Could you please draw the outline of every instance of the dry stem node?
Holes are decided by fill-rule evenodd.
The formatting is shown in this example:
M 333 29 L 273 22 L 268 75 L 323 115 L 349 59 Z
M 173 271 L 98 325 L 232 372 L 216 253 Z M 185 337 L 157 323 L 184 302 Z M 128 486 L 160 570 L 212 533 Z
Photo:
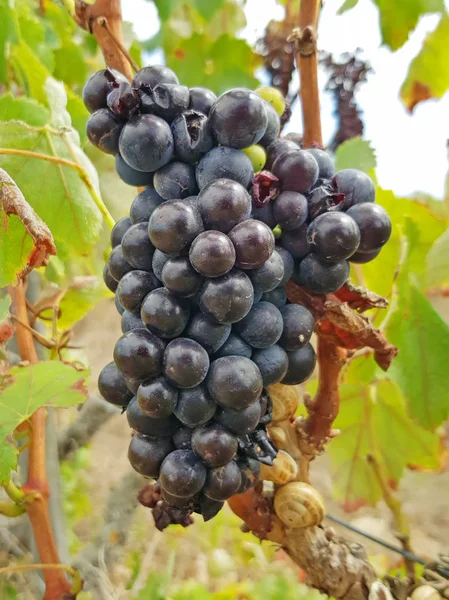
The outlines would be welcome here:
M 287 39 L 288 42 L 293 42 L 295 46 L 295 51 L 303 57 L 307 57 L 311 55 L 316 52 L 317 47 L 316 30 L 311 26 L 307 26 L 303 29 L 295 28 Z

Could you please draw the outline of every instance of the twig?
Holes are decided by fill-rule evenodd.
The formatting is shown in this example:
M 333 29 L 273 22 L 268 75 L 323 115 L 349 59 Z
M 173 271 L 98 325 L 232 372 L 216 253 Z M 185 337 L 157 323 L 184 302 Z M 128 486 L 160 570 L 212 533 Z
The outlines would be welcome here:
M 51 524 L 48 506 L 49 488 L 46 472 L 45 438 L 46 408 L 40 408 L 31 417 L 29 422 L 30 436 L 30 443 L 28 453 L 28 473 L 27 480 L 22 489 L 25 494 L 34 495 L 33 501 L 25 505 L 30 520 L 39 554 L 42 563 L 54 565 L 60 562 Z M 44 572 L 44 577 L 46 588 L 44 600 L 55 600 L 64 594 L 70 592 L 70 585 L 63 573 L 60 569 L 47 568 Z M 16 338 L 19 351 L 22 360 L 34 364 L 39 361 L 32 335 L 27 328 L 17 322 L 16 329 Z M 21 282 L 14 288 L 9 288 L 14 307 L 15 314 L 23 323 L 28 324 L 28 316 L 23 283 Z
M 128 61 L 134 71 L 138 71 L 139 67 L 132 57 L 131 55 L 124 45 L 114 34 L 109 27 L 106 17 L 97 17 L 97 23 L 106 29 L 119 50 L 120 50 Z
M 293 31 L 288 41 L 294 41 L 297 67 L 300 75 L 300 97 L 302 106 L 304 146 L 309 147 L 315 144 L 322 146 L 322 140 L 319 97 L 318 76 L 317 31 L 317 24 L 321 0 L 302 0 L 300 5 L 299 22 L 299 27 Z
M 90 194 L 96 205 L 105 219 L 107 224 L 111 230 L 115 224 L 115 221 L 101 198 L 98 194 L 83 167 L 77 163 L 66 159 L 37 152 L 19 149 L 7 148 L 0 148 L 0 155 L 12 155 L 28 157 L 47 161 L 60 166 L 65 166 L 76 170 L 80 178 L 88 189 Z
M 48 569 L 64 571 L 68 573 L 72 576 L 73 582 L 70 592 L 71 594 L 76 595 L 81 591 L 82 583 L 79 573 L 74 568 L 67 565 L 59 564 L 49 564 L 45 563 L 43 564 L 15 565 L 3 568 L 0 568 L 0 575 L 10 573 L 30 570 L 43 569 L 44 571 Z
M 381 466 L 376 458 L 372 455 L 367 455 L 368 464 L 372 467 L 374 474 L 381 489 L 383 498 L 386 504 L 392 513 L 394 518 L 398 535 L 397 536 L 403 547 L 406 552 L 413 555 L 413 551 L 410 542 L 410 531 L 408 522 L 402 510 L 401 502 L 396 498 L 388 484 L 382 470 Z M 404 555 L 404 560 L 406 568 L 407 574 L 411 582 L 414 582 L 415 576 L 414 562 L 408 556 Z

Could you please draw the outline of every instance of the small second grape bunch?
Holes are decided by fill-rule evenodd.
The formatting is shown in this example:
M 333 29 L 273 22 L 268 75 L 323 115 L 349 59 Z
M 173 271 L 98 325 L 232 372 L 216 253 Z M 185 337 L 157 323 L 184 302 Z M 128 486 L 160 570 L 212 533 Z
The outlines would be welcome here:
M 312 314 L 303 306 L 288 303 L 286 285 L 291 279 L 314 295 L 335 292 L 348 280 L 349 261 L 365 263 L 377 256 L 391 234 L 391 222 L 383 209 L 374 203 L 374 186 L 367 174 L 350 168 L 335 174 L 332 159 L 320 148 L 303 149 L 297 133 L 279 138 L 280 118 L 285 106 L 282 96 L 273 88 L 232 89 L 217 98 L 210 90 L 181 86 L 174 72 L 162 65 L 141 68 L 131 84 L 118 72 L 108 69 L 93 74 L 84 87 L 83 99 L 91 114 L 87 126 L 88 137 L 100 150 L 115 155 L 117 173 L 126 183 L 146 188 L 133 200 L 129 216 L 118 221 L 111 234 L 112 251 L 104 270 L 105 284 L 114 292 L 124 334 L 116 343 L 113 360 L 101 371 L 98 389 L 106 400 L 125 409 L 133 433 L 128 458 L 138 472 L 157 481 L 152 507 L 158 528 L 173 523 L 189 524 L 192 511 L 211 519 L 229 498 L 256 485 L 261 463 L 272 464 L 277 452 L 265 430 L 271 416 L 270 384 L 296 385 L 306 380 L 314 371 L 316 359 L 310 340 L 315 324 Z

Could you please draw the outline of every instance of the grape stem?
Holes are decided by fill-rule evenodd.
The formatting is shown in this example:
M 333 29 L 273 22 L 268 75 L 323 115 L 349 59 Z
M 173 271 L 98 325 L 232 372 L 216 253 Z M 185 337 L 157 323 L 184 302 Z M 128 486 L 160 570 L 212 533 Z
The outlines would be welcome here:
M 46 587 L 44 600 L 55 600 L 71 592 L 71 587 L 59 565 L 60 560 L 50 519 L 48 502 L 49 494 L 49 485 L 46 472 L 46 432 L 45 427 L 47 415 L 46 409 L 42 406 L 31 417 L 28 423 L 29 434 L 28 465 L 27 481 L 22 488 L 22 492 L 31 499 L 24 506 L 29 517 L 41 562 L 52 566 L 45 569 L 43 574 Z M 29 322 L 23 281 L 16 286 L 9 289 L 15 313 L 20 322 L 16 322 L 16 339 L 21 359 L 35 365 L 39 360 L 34 344 L 33 337 L 29 329 Z
M 322 139 L 319 96 L 318 79 L 317 27 L 319 12 L 322 0 L 302 0 L 300 4 L 299 19 L 299 27 L 294 29 L 287 41 L 294 42 L 296 63 L 300 76 L 300 97 L 302 109 L 303 127 L 303 139 L 304 147 L 310 147 L 315 144 L 322 147 Z

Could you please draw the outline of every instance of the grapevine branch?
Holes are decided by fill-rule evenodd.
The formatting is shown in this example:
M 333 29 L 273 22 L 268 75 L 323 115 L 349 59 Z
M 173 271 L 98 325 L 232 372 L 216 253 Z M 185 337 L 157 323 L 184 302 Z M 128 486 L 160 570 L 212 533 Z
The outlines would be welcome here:
M 45 408 L 40 408 L 31 417 L 29 421 L 29 434 L 30 438 L 28 454 L 28 467 L 27 480 L 22 489 L 24 493 L 32 499 L 25 507 L 29 517 L 41 562 L 52 566 L 43 571 L 46 588 L 44 600 L 56 600 L 70 593 L 71 587 L 60 566 L 53 568 L 60 560 L 51 524 L 48 504 L 49 494 L 49 486 L 46 473 L 45 440 L 46 432 L 45 428 L 47 415 Z M 16 338 L 19 351 L 22 360 L 34 364 L 39 361 L 32 336 L 28 328 L 16 322 Z M 10 288 L 15 314 L 25 326 L 29 324 L 25 295 L 24 285 L 21 281 L 15 288 Z

